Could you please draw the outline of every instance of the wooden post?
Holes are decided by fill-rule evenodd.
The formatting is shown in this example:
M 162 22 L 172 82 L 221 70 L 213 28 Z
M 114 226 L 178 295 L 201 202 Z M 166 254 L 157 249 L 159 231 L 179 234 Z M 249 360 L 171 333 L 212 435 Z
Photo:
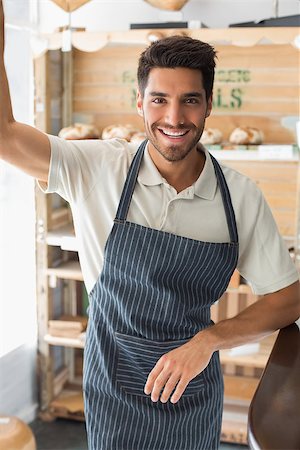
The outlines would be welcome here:
M 39 395 L 40 407 L 42 411 L 46 410 L 52 397 L 52 362 L 49 345 L 45 342 L 44 337 L 47 332 L 48 326 L 48 319 L 51 307 L 51 291 L 48 286 L 48 278 L 44 267 L 48 267 L 50 258 L 49 251 L 46 241 L 46 235 L 50 219 L 51 203 L 51 198 L 42 193 L 37 185 L 35 191 L 36 213 L 36 237 L 37 293 L 38 341 L 38 363 L 39 385 Z M 34 66 L 35 80 L 35 126 L 40 130 L 46 132 L 50 132 L 50 103 L 48 71 L 49 59 L 49 54 L 48 53 L 35 60 Z
M 63 87 L 62 100 L 62 126 L 65 127 L 72 125 L 73 109 L 73 103 L 72 105 L 73 99 L 73 51 L 69 52 L 62 52 L 62 83 Z

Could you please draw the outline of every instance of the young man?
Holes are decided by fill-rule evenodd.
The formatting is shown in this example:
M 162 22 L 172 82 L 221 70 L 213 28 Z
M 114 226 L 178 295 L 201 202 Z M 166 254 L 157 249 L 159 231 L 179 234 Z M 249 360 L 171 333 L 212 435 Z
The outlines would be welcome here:
M 57 192 L 71 204 L 84 279 L 90 295 L 89 321 L 84 363 L 84 392 L 89 448 L 93 450 L 200 450 L 217 449 L 219 442 L 222 416 L 223 384 L 218 354 L 218 349 L 229 348 L 256 340 L 296 320 L 300 313 L 298 275 L 262 195 L 253 182 L 233 170 L 222 166 L 198 143 L 211 110 L 215 52 L 211 45 L 186 37 L 172 37 L 154 43 L 140 55 L 138 71 L 139 91 L 137 101 L 138 112 L 143 118 L 148 140 L 137 149 L 122 140 L 65 141 L 16 122 L 13 117 L 3 59 L 4 41 L 2 8 L 0 8 L 1 29 L 0 96 L 0 157 L 35 177 L 46 192 Z M 210 319 L 210 307 L 223 294 L 236 267 L 261 297 L 258 302 L 231 319 L 213 325 Z

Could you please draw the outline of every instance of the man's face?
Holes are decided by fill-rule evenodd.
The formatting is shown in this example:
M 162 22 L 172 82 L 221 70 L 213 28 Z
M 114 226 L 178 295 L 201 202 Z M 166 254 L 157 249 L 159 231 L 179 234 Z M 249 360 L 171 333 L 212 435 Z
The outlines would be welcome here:
M 205 91 L 203 85 L 201 72 L 197 70 L 185 68 L 177 68 L 173 69 L 165 68 L 155 68 L 150 71 L 147 85 L 143 97 L 138 92 L 137 103 L 138 113 L 143 116 L 146 133 L 151 145 L 168 161 L 179 161 L 185 158 L 191 151 L 195 149 L 204 129 L 205 119 L 209 116 L 212 106 L 212 98 L 206 99 Z

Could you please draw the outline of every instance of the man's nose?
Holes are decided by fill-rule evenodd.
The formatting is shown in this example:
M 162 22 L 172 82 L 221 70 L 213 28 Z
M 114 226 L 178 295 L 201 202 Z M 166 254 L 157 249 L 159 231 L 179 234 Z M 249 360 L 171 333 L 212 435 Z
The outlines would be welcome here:
M 177 105 L 171 104 L 173 105 L 169 105 L 165 119 L 167 123 L 168 124 L 173 127 L 176 127 L 180 125 L 184 124 L 184 117 L 183 110 L 181 106 L 176 104 Z

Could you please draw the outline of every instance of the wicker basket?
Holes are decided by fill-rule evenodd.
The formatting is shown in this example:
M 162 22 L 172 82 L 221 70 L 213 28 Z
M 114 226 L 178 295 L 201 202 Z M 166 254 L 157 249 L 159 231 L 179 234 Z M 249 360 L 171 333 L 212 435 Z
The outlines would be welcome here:
M 144 0 L 151 5 L 160 9 L 177 11 L 178 10 L 182 9 L 182 7 L 189 1 L 187 0 Z

